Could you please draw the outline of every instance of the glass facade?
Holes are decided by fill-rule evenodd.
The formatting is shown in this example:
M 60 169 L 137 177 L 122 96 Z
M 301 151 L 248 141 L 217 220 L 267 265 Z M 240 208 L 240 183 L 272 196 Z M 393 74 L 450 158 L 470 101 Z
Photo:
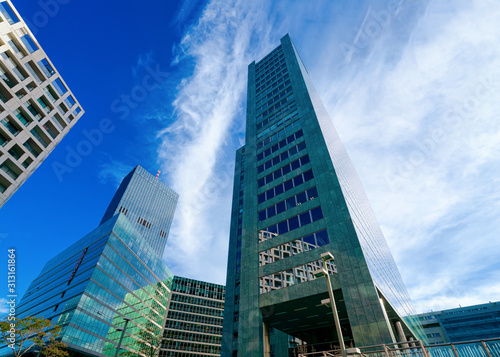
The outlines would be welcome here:
M 425 333 L 429 341 L 429 344 L 436 344 L 460 342 L 492 339 L 500 337 L 500 302 L 490 302 L 490 303 L 451 309 L 420 314 L 416 316 L 422 324 Z
M 358 346 L 388 343 L 408 338 L 422 338 L 421 329 L 413 317 L 414 310 L 394 261 L 361 186 L 359 179 L 323 105 L 316 92 L 295 48 L 288 35 L 282 38 L 280 45 L 260 61 L 249 64 L 247 106 L 246 144 L 237 151 L 231 222 L 222 356 L 288 356 L 289 341 L 304 347 L 303 351 L 327 349 L 338 342 L 330 309 L 320 303 L 329 296 L 324 279 L 317 279 L 312 272 L 320 267 L 321 253 L 330 252 L 336 257 L 329 269 L 346 344 Z
M 165 316 L 168 306 L 173 275 L 162 261 L 152 250 L 124 214 L 119 214 L 109 220 L 59 254 L 47 263 L 40 274 L 31 284 L 18 307 L 18 317 L 36 316 L 46 318 L 62 326 L 62 339 L 75 353 L 86 353 L 98 356 L 114 356 L 126 319 L 130 319 L 124 334 L 122 349 L 136 354 L 141 342 L 139 332 L 147 328 L 156 330 L 159 335 L 163 329 Z M 4 346 L 0 351 L 1 355 L 12 352 Z
M 224 286 L 175 276 L 173 282 L 171 300 L 166 319 L 162 345 L 159 357 L 173 356 L 178 357 L 211 356 L 221 356 L 222 325 L 223 317 L 225 290 Z
M 153 249 L 158 256 L 162 256 L 164 251 L 175 210 L 178 198 L 178 194 L 154 176 L 138 165 L 124 178 L 106 211 L 102 220 L 101 224 L 120 212 L 124 214 Z

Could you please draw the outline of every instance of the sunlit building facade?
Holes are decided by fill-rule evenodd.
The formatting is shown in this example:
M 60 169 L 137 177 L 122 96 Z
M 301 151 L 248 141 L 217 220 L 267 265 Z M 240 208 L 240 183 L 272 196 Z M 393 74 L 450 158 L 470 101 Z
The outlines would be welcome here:
M 303 352 L 335 348 L 338 344 L 331 308 L 321 303 L 329 298 L 325 278 L 315 278 L 313 272 L 321 267 L 321 253 L 331 252 L 336 260 L 328 266 L 346 346 L 367 346 L 423 337 L 417 323 L 411 316 L 415 314 L 409 296 L 351 162 L 290 38 L 287 34 L 279 46 L 257 63 L 250 63 L 248 72 L 247 117 L 245 146 L 237 150 L 228 262 L 222 356 L 288 356 L 290 347 Z
M 33 316 L 49 319 L 62 327 L 61 341 L 67 345 L 73 355 L 114 356 L 119 346 L 123 354 L 147 356 L 152 341 L 156 338 L 159 348 L 171 295 L 172 274 L 159 255 L 165 248 L 166 236 L 156 240 L 151 230 L 142 231 L 143 226 L 136 216 L 153 223 L 149 228 L 164 227 L 168 233 L 178 195 L 159 180 L 138 165 L 125 179 L 111 203 L 110 208 L 117 202 L 122 210 L 115 211 L 114 207 L 97 228 L 57 255 L 47 263 L 38 277 L 33 281 L 17 307 L 17 318 Z M 0 355 L 6 355 L 12 352 L 7 346 L 0 346 Z M 152 246 L 149 242 L 161 242 Z M 156 228 L 157 235 L 161 230 Z
M 84 112 L 67 85 L 62 78 L 10 1 L 1 1 L 0 6 L 0 209 L 44 160 L 81 117 Z
M 137 165 L 122 181 L 103 217 L 101 223 L 106 221 L 116 214 L 121 213 L 125 215 L 147 242 L 160 257 L 163 255 L 179 195 L 160 180 L 139 165 Z
M 171 297 L 166 319 L 163 342 L 160 352 L 160 357 L 165 357 L 169 356 L 176 357 L 221 356 L 221 345 L 223 318 L 225 287 L 221 285 L 175 276 L 171 288 Z
M 437 344 L 462 342 L 469 341 L 495 339 L 500 338 L 500 301 L 482 304 L 437 311 L 428 312 L 417 315 L 422 324 L 424 332 L 430 345 Z
M 34 316 L 49 319 L 62 327 L 62 342 L 66 343 L 74 355 L 114 356 L 126 319 L 130 319 L 126 328 L 121 348 L 132 353 L 138 353 L 141 345 L 140 332 L 152 328 L 159 336 L 163 329 L 165 316 L 168 306 L 173 275 L 161 260 L 144 241 L 142 237 L 123 214 L 118 214 L 56 256 L 47 263 L 40 274 L 31 284 L 17 308 L 17 317 L 21 319 L 28 316 Z M 2 355 L 12 353 L 11 349 L 4 345 L 0 349 Z

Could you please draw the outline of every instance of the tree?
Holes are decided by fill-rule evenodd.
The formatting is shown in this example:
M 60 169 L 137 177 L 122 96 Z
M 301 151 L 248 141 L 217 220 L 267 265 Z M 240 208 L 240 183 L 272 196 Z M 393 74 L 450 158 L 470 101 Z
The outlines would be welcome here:
M 139 352 L 145 356 L 150 357 L 155 357 L 161 345 L 162 339 L 161 330 L 156 329 L 148 326 L 146 330 L 141 330 L 138 335 L 141 340 L 138 344 L 139 348 Z
M 63 349 L 68 346 L 57 340 L 61 332 L 61 327 L 54 324 L 49 320 L 32 316 L 17 320 L 6 320 L 0 321 L 0 341 L 4 343 L 12 349 L 15 357 L 20 357 L 29 351 L 33 351 L 35 346 L 37 346 L 42 349 L 41 353 L 46 356 L 51 357 L 68 357 L 69 353 Z

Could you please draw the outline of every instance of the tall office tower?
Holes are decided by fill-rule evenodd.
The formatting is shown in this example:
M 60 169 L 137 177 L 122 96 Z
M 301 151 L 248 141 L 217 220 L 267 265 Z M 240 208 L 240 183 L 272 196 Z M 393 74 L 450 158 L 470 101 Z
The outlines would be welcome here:
M 166 319 L 164 334 L 164 338 L 160 352 L 160 357 L 172 356 L 176 357 L 221 356 L 221 345 L 225 287 L 220 285 L 184 278 L 175 276 L 171 288 L 172 293 Z
M 32 283 L 16 308 L 17 318 L 32 316 L 47 318 L 62 326 L 62 339 L 76 356 L 83 355 L 104 356 L 115 355 L 122 333 L 124 337 L 121 348 L 134 355 L 143 355 L 144 341 L 148 341 L 148 334 L 162 336 L 173 276 L 159 254 L 164 248 L 148 244 L 152 238 L 147 231 L 142 230 L 143 225 L 138 225 L 136 214 L 140 214 L 141 219 L 153 223 L 150 228 L 156 224 L 160 227 L 164 227 L 157 217 L 162 217 L 170 223 L 178 195 L 138 165 L 125 179 L 126 184 L 120 186 L 117 196 L 127 198 L 123 206 L 127 208 L 112 215 L 97 228 L 49 261 L 40 274 Z M 0 346 L 0 356 L 12 351 L 6 346 Z M 166 207 L 170 209 L 168 213 L 158 212 Z M 145 205 L 146 200 L 155 203 L 149 206 Z M 147 234 L 147 240 L 141 233 Z
M 38 277 L 33 281 L 17 307 L 17 318 L 21 319 L 30 316 L 35 316 L 49 319 L 62 326 L 62 342 L 66 343 L 75 356 L 91 355 L 96 356 L 114 356 L 127 319 L 131 319 L 127 324 L 121 348 L 134 354 L 140 352 L 141 335 L 151 330 L 160 335 L 163 329 L 170 296 L 170 287 L 173 275 L 159 257 L 153 253 L 151 248 L 128 220 L 122 212 L 109 220 L 56 256 L 47 263 Z M 11 349 L 4 345 L 0 349 L 0 356 L 12 353 Z
M 152 175 L 138 164 L 122 181 L 103 217 L 101 224 L 109 219 L 113 216 L 119 213 L 123 213 L 155 251 L 157 255 L 162 256 L 166 245 L 168 234 L 170 229 L 179 195 L 156 177 Z
M 83 111 L 66 84 L 10 1 L 0 1 L 0 160 L 0 208 L 28 178 L 83 115 Z
M 289 338 L 303 345 L 301 350 L 333 349 L 338 343 L 331 307 L 321 303 L 329 297 L 325 278 L 315 278 L 313 272 L 321 267 L 321 253 L 330 252 L 335 256 L 335 264 L 329 263 L 330 277 L 346 346 L 367 346 L 420 337 L 420 329 L 411 323 L 414 310 L 397 268 L 349 158 L 290 38 L 287 34 L 279 46 L 260 61 L 249 64 L 248 77 L 246 145 L 237 151 L 230 236 L 222 353 L 226 356 L 288 356 Z

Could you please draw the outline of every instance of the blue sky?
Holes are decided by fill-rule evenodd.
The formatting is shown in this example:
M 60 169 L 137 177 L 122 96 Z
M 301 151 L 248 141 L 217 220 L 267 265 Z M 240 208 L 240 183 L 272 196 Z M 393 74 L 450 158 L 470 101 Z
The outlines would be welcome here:
M 50 10 L 32 1 L 19 0 L 14 2 L 23 17 L 30 22 L 37 38 L 87 113 L 28 181 L 0 211 L 0 241 L 2 248 L 16 247 L 18 254 L 18 285 L 22 293 L 48 259 L 96 227 L 122 177 L 137 163 L 154 173 L 161 168 L 161 178 L 181 195 L 164 259 L 175 274 L 225 284 L 225 278 L 235 149 L 243 144 L 247 65 L 276 47 L 284 33 L 291 36 L 354 163 L 418 312 L 500 300 L 500 243 L 499 176 L 500 101 L 500 28 L 496 22 L 500 15 L 500 5 L 494 1 L 328 1 L 202 0 L 133 2 L 129 1 L 71 1 Z M 54 170 L 54 165 L 67 163 L 67 153 L 107 118 L 115 128 L 93 147 L 92 153 L 64 172 Z

